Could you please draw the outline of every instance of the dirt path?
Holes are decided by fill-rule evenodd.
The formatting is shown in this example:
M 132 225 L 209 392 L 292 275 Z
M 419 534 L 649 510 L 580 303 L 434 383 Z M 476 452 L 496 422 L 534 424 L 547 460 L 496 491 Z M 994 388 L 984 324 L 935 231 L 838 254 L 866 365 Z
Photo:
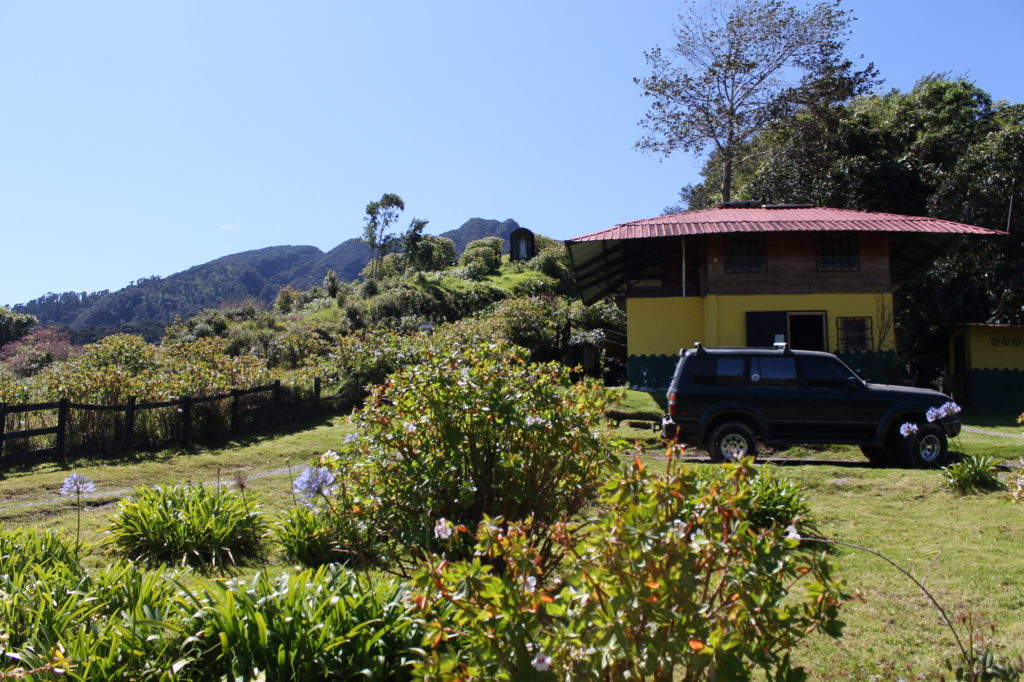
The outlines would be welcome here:
M 1020 439 L 1024 439 L 1024 434 L 1010 434 L 971 427 L 965 426 L 961 430 L 984 435 Z

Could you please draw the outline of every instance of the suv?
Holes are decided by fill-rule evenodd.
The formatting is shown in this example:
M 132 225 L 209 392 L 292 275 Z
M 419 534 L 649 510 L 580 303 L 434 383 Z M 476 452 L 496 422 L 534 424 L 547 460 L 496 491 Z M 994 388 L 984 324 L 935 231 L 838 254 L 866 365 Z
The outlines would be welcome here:
M 759 440 L 772 447 L 799 444 L 856 444 L 873 464 L 905 464 L 919 467 L 944 465 L 949 457 L 947 439 L 960 433 L 959 407 L 947 396 L 935 390 L 867 383 L 837 357 L 825 352 L 791 350 L 784 344 L 776 344 L 776 348 L 705 348 L 700 344 L 681 353 L 668 393 L 668 413 L 662 420 L 662 436 L 667 439 L 703 445 L 715 462 L 757 455 Z

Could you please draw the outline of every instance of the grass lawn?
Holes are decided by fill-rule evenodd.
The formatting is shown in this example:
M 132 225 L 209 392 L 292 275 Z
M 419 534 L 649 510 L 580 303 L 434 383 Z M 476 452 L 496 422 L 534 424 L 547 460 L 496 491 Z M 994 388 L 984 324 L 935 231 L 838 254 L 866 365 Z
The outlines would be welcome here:
M 921 579 L 953 618 L 974 614 L 1000 654 L 1024 657 L 1024 505 L 1011 504 L 1004 491 L 963 496 L 948 490 L 939 471 L 872 468 L 854 447 L 787 450 L 786 456 L 844 460 L 864 466 L 813 465 L 778 467 L 776 473 L 801 484 L 822 527 L 830 537 L 880 551 Z M 9 472 L 0 482 L 0 524 L 59 528 L 73 537 L 75 525 L 74 501 L 56 495 L 62 481 L 73 470 L 94 479 L 99 491 L 85 501 L 82 520 L 87 566 L 104 565 L 108 560 L 96 545 L 116 509 L 115 501 L 134 486 L 189 481 L 232 481 L 236 473 L 249 476 L 248 485 L 272 519 L 292 502 L 288 465 L 295 474 L 314 457 L 337 444 L 353 427 L 342 417 L 222 448 L 184 452 L 170 451 L 96 460 L 83 458 L 61 466 L 52 462 Z M 940 671 L 943 657 L 954 652 L 957 646 L 935 610 L 912 582 L 876 556 L 844 547 L 833 558 L 850 592 L 857 595 L 843 610 L 846 632 L 840 641 L 813 635 L 794 653 L 797 661 L 811 668 L 813 679 L 890 679 Z M 965 414 L 968 425 L 1007 433 L 1006 437 L 965 432 L 954 450 L 991 456 L 1000 462 L 1016 462 L 1024 453 L 1024 439 L 1009 437 L 1021 430 L 1012 417 L 975 423 Z M 656 467 L 663 454 L 656 434 L 642 423 L 660 418 L 662 408 L 653 396 L 631 392 L 612 416 L 622 436 L 636 435 Z

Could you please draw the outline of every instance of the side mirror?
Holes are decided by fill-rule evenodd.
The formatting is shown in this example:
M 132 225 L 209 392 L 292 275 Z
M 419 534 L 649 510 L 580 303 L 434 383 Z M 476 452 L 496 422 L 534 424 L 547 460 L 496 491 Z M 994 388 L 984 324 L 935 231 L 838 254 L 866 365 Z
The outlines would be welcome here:
M 851 376 L 847 379 L 845 387 L 848 392 L 854 392 L 859 390 L 863 388 L 863 384 L 860 379 Z

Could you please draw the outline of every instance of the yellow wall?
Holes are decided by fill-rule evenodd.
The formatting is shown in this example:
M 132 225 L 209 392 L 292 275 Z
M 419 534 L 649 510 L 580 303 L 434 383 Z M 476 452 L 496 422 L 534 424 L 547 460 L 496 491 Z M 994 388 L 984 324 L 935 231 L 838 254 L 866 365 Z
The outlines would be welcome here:
M 971 326 L 964 329 L 968 335 L 967 354 L 968 369 L 1005 369 L 1024 370 L 1024 328 L 1017 327 Z
M 629 356 L 656 355 L 675 355 L 680 348 L 688 348 L 698 340 L 709 346 L 746 346 L 746 313 L 757 311 L 825 311 L 827 316 L 828 349 L 834 350 L 837 346 L 835 317 L 872 317 L 873 346 L 878 347 L 880 331 L 883 335 L 881 350 L 892 350 L 895 346 L 892 325 L 892 298 L 890 294 L 801 294 L 797 295 L 772 295 L 640 298 L 627 298 L 627 341 Z
M 688 348 L 698 341 L 704 341 L 704 299 L 697 297 L 662 297 L 656 298 L 628 298 L 626 302 L 627 322 L 627 353 L 632 356 L 649 355 L 675 356 L 681 348 Z

